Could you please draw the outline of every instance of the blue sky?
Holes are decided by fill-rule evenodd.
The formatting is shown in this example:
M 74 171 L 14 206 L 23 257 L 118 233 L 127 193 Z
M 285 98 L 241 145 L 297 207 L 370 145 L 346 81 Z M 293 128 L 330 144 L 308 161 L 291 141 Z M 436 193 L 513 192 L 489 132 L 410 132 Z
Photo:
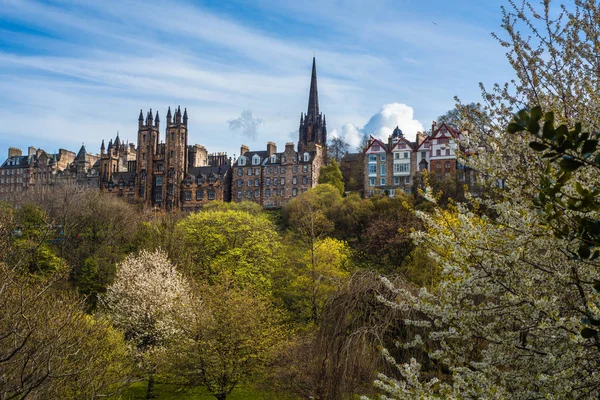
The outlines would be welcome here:
M 320 0 L 288 1 L 266 0 L 245 1 L 75 0 L 0 0 L 0 152 L 6 152 L 7 147 L 40 147 L 51 152 L 63 147 L 77 151 L 84 142 L 89 152 L 99 152 L 100 140 L 114 138 L 118 130 L 122 140 L 136 141 L 139 109 L 159 111 L 163 130 L 167 106 L 187 108 L 189 116 L 189 142 L 205 145 L 210 152 L 223 151 L 237 155 L 242 142 L 252 149 L 264 149 L 267 141 L 275 141 L 281 149 L 287 141 L 296 141 L 300 112 L 306 112 L 312 57 L 316 54 L 320 103 L 330 134 L 345 135 L 353 143 L 362 131 L 384 137 L 397 123 L 409 136 L 454 106 L 453 95 L 466 102 L 480 101 L 479 81 L 487 85 L 510 80 L 512 73 L 499 44 L 490 35 L 501 30 L 501 0 L 442 1 L 438 0 Z

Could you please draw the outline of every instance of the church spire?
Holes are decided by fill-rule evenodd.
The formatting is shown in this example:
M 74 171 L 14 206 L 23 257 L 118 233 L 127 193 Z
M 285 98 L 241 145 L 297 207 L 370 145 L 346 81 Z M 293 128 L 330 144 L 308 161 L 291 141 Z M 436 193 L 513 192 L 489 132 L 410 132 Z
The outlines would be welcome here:
M 319 113 L 318 95 L 317 84 L 316 64 L 315 57 L 313 57 L 312 72 L 310 88 L 309 97 L 307 116 L 311 119 L 318 117 Z

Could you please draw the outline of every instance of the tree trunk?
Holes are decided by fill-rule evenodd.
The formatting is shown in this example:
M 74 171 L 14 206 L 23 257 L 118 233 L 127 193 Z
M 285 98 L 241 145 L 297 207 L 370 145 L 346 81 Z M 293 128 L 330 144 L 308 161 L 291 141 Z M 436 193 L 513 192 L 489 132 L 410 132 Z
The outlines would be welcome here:
M 149 377 L 148 382 L 146 395 L 146 399 L 152 399 L 155 397 L 153 392 L 154 384 L 154 376 L 152 373 Z
M 218 393 L 220 394 L 215 394 L 216 399 L 219 400 L 226 400 L 227 394 L 225 393 Z

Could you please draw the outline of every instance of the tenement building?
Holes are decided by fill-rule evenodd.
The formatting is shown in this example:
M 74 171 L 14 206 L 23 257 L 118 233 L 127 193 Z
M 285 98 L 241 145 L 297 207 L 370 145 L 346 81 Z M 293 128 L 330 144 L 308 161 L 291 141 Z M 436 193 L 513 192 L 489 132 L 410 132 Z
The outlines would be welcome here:
M 154 116 L 151 109 L 145 117 L 141 109 L 138 122 L 137 146 L 123 144 L 118 136 L 113 143 L 112 139 L 106 148 L 103 140 L 101 147 L 100 162 L 100 190 L 124 197 L 131 202 L 138 202 L 149 208 L 171 210 L 179 209 L 194 210 L 209 202 L 217 200 L 228 201 L 230 197 L 231 162 L 225 153 L 209 154 L 203 146 L 198 145 L 188 146 L 188 116 L 186 108 L 182 114 L 179 106 L 173 114 L 169 106 L 166 116 L 165 142 L 160 140 L 160 121 L 158 110 Z
M 308 106 L 306 114 L 301 113 L 297 151 L 293 142 L 286 144 L 283 152 L 278 152 L 275 143 L 271 142 L 267 143 L 266 150 L 252 151 L 245 145 L 241 145 L 240 156 L 233 165 L 232 186 L 232 200 L 236 202 L 247 201 L 253 201 L 267 208 L 278 207 L 317 184 L 321 166 L 326 162 L 327 150 L 327 133 L 325 116 L 319 110 L 316 67 L 315 57 L 313 58 L 312 73 L 309 94 Z
M 474 171 L 468 169 L 458 162 L 456 155 L 460 138 L 463 133 L 451 125 L 443 123 L 439 126 L 434 122 L 432 126 L 432 134 L 428 136 L 418 132 L 415 142 L 408 141 L 398 126 L 389 137 L 387 143 L 375 138 L 371 137 L 368 145 L 364 152 L 364 194 L 367 198 L 379 193 L 385 193 L 393 197 L 399 191 L 411 195 L 415 176 L 422 171 L 426 170 L 437 179 L 455 179 L 457 183 L 462 184 L 475 181 Z

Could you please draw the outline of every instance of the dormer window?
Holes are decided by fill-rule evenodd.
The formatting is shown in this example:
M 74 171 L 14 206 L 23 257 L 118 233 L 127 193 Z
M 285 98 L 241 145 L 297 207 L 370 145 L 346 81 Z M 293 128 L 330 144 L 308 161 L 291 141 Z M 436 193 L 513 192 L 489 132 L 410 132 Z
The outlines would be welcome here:
M 244 156 L 240 156 L 238 160 L 238 164 L 241 166 L 247 165 L 246 164 L 246 158 Z
M 309 153 L 305 152 L 303 155 L 303 158 L 304 162 L 308 162 L 309 160 Z
M 258 165 L 260 162 L 260 157 L 258 155 L 254 155 L 252 158 L 252 164 L 254 165 Z
M 271 163 L 275 163 L 276 161 L 276 157 L 277 156 L 273 155 L 271 157 Z

